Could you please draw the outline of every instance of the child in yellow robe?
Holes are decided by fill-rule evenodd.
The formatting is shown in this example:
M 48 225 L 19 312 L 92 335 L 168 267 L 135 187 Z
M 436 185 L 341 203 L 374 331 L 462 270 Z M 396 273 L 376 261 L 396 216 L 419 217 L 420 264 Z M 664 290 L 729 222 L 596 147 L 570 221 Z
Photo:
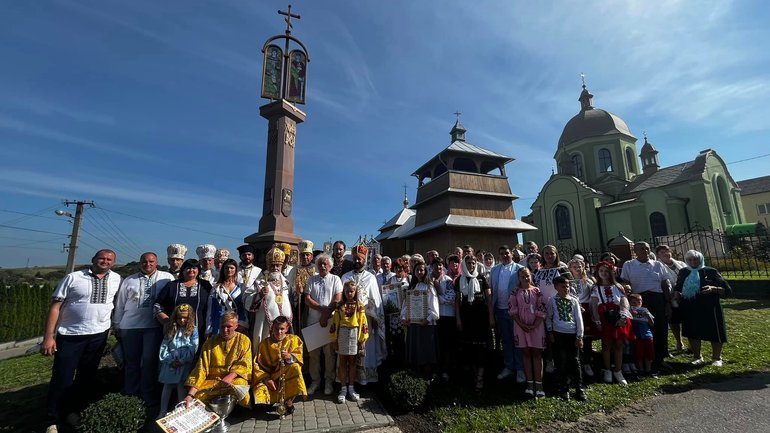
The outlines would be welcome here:
M 233 389 L 230 385 L 248 385 L 252 375 L 252 365 L 251 342 L 248 336 L 235 331 L 238 327 L 238 313 L 232 310 L 225 312 L 221 319 L 220 334 L 207 340 L 202 348 L 200 357 L 195 367 L 187 379 L 186 385 L 190 387 L 187 395 L 184 399 L 187 406 L 194 397 L 205 403 L 217 396 L 232 393 Z M 239 402 L 240 406 L 249 407 L 250 398 L 248 392 Z
M 353 401 L 357 401 L 361 397 L 355 392 L 354 385 L 358 358 L 365 356 L 364 346 L 369 334 L 365 306 L 358 301 L 357 287 L 355 281 L 351 280 L 345 283 L 343 289 L 343 300 L 336 309 L 333 318 L 333 324 L 330 330 L 339 358 L 338 377 L 342 385 L 337 400 L 339 404 L 345 403 L 346 395 Z
M 298 396 L 307 397 L 307 392 L 302 374 L 303 356 L 303 343 L 299 336 L 288 334 L 289 322 L 285 316 L 277 316 L 272 324 L 269 337 L 261 342 L 258 347 L 258 352 L 254 360 L 253 393 L 256 404 L 281 404 L 281 376 L 284 380 L 283 389 L 283 402 L 286 407 L 286 415 L 294 412 L 293 400 Z

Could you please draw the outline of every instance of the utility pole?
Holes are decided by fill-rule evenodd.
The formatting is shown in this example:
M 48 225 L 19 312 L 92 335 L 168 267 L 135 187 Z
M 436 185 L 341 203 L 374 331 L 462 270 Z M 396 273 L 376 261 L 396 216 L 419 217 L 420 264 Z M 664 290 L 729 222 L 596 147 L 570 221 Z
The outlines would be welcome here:
M 63 203 L 66 207 L 72 204 L 76 205 L 76 212 L 74 218 L 69 212 L 61 211 L 56 211 L 56 214 L 62 216 L 68 216 L 73 218 L 73 225 L 70 243 L 68 250 L 68 258 L 65 273 L 68 274 L 74 271 L 75 261 L 78 244 L 80 229 L 84 208 L 85 204 L 93 208 L 95 205 L 93 201 L 76 201 L 64 200 Z

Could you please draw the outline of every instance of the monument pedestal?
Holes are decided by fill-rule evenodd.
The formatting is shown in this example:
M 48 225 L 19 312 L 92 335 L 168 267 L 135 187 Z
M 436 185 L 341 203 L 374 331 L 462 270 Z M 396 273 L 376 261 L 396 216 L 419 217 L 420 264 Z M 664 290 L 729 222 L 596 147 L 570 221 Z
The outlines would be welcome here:
M 262 262 L 268 249 L 275 243 L 288 243 L 295 249 L 302 237 L 294 233 L 294 223 L 292 214 L 295 146 L 296 142 L 296 125 L 305 121 L 306 114 L 290 103 L 284 100 L 279 100 L 260 107 L 260 115 L 268 120 L 268 132 L 263 211 L 259 224 L 259 231 L 246 237 L 244 241 L 257 249 L 258 260 Z

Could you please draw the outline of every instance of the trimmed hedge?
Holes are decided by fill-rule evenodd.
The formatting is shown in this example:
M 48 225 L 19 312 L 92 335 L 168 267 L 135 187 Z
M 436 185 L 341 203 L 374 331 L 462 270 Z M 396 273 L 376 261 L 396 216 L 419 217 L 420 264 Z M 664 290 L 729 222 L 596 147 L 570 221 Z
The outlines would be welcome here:
M 37 285 L 29 285 L 25 283 L 0 286 L 0 343 L 11 341 L 18 341 L 36 337 L 42 335 L 44 331 L 44 324 L 51 301 L 51 296 L 53 292 L 53 287 L 47 284 Z
M 146 418 L 146 409 L 142 400 L 134 396 L 127 396 L 117 393 L 110 393 L 100 400 L 90 405 L 82 412 L 80 423 L 77 427 L 79 433 L 131 433 L 138 432 L 144 425 Z
M 417 377 L 406 371 L 400 371 L 390 376 L 388 387 L 388 391 L 394 404 L 404 410 L 413 410 L 422 405 L 425 401 L 428 389 L 428 381 L 424 379 Z

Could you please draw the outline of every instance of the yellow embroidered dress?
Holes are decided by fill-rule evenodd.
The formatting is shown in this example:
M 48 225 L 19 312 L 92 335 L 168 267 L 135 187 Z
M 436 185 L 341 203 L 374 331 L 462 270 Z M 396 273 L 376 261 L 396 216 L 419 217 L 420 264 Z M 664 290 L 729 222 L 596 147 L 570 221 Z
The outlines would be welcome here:
M 204 344 L 198 362 L 186 381 L 186 386 L 194 386 L 199 390 L 194 397 L 205 402 L 216 396 L 232 392 L 231 388 L 223 385 L 219 380 L 234 371 L 238 376 L 233 380 L 232 385 L 249 385 L 252 374 L 252 365 L 251 342 L 248 336 L 236 332 L 234 337 L 227 341 L 220 335 L 209 338 Z M 249 408 L 250 398 L 247 392 L 245 397 L 238 404 Z
M 338 307 L 333 316 L 333 326 L 330 331 L 332 334 L 332 340 L 337 342 L 337 352 L 342 355 L 358 355 L 358 343 L 365 343 L 369 336 L 367 318 L 364 306 L 359 303 L 345 303 Z
M 258 347 L 258 352 L 254 360 L 254 374 L 252 382 L 252 388 L 256 404 L 271 404 L 280 403 L 279 394 L 280 387 L 279 380 L 281 376 L 281 350 L 287 350 L 293 357 L 294 362 L 288 363 L 283 367 L 285 380 L 284 399 L 288 400 L 297 396 L 307 397 L 307 393 L 301 370 L 303 363 L 303 342 L 297 335 L 286 335 L 282 341 L 277 341 L 271 336 L 263 340 Z M 264 381 L 271 378 L 278 389 L 274 392 L 269 390 Z

